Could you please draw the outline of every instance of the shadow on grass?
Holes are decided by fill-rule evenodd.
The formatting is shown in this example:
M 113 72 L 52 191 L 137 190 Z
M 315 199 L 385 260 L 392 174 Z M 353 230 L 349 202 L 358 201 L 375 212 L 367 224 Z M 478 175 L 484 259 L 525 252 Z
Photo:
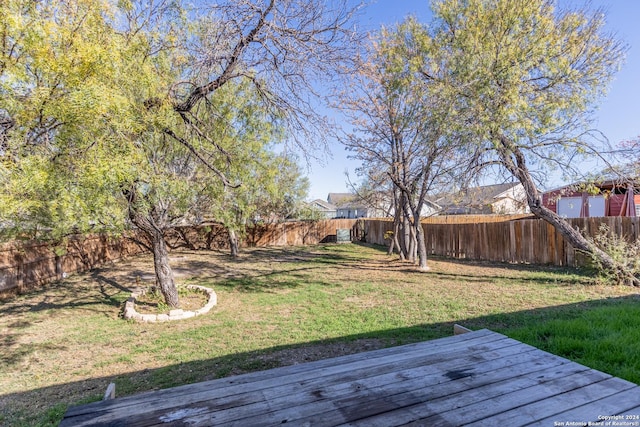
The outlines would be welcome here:
M 318 272 L 314 277 L 314 283 L 325 288 L 340 286 L 323 278 L 322 271 L 325 264 L 353 269 L 359 274 L 368 271 L 392 271 L 423 275 L 401 262 L 369 261 L 365 264 L 359 262 L 364 259 L 351 253 L 348 245 L 319 246 L 312 251 L 293 248 L 278 248 L 256 249 L 237 260 L 237 264 L 247 268 L 234 270 L 234 263 L 225 266 L 216 262 L 215 258 L 208 260 L 192 260 L 175 269 L 193 283 L 208 285 L 208 277 L 222 276 L 228 279 L 215 283 L 215 288 L 248 293 L 269 293 L 308 285 L 309 272 Z M 91 281 L 75 279 L 31 293 L 40 295 L 39 299 L 22 299 L 0 306 L 0 317 L 9 318 L 13 315 L 40 312 L 53 315 L 61 309 L 81 309 L 113 317 L 113 307 L 121 308 L 123 301 L 127 298 L 130 287 L 135 285 L 137 278 L 149 276 L 149 272 L 132 267 L 121 274 L 109 275 L 109 268 L 92 270 L 89 274 Z M 11 352 L 1 356 L 0 365 L 14 366 L 23 362 L 29 355 L 53 349 L 40 344 L 21 343 L 20 337 L 30 325 L 28 319 L 9 326 L 0 336 L 0 344 L 5 348 L 11 348 Z M 494 279 L 511 280 L 507 277 L 487 276 L 480 277 L 456 273 L 430 272 L 430 277 L 463 280 L 470 283 L 479 283 Z M 255 261 L 266 261 L 276 263 L 287 263 L 284 270 L 257 272 L 250 268 Z M 501 269 L 535 271 L 533 267 L 508 265 L 501 265 Z M 518 281 L 543 283 L 549 280 L 535 277 L 517 277 Z M 188 251 L 182 255 L 176 255 L 174 262 L 188 257 Z M 361 245 L 381 251 L 386 251 L 382 246 Z M 418 339 L 429 339 L 439 335 L 418 335 Z M 467 261 L 445 260 L 450 263 L 471 263 Z M 346 340 L 362 339 L 358 337 L 345 337 Z M 204 277 L 196 279 L 192 275 L 197 273 Z M 412 334 L 419 328 L 409 330 Z M 93 292 L 85 292 L 89 287 Z
M 549 284 L 549 277 L 540 277 L 548 273 L 558 274 L 558 281 L 569 286 L 576 284 L 598 284 L 595 279 L 596 271 L 585 267 L 563 267 L 547 265 L 526 264 L 503 262 L 452 258 L 430 254 L 428 261 L 437 261 L 455 265 L 467 266 L 476 266 L 481 268 L 496 267 L 506 271 L 530 273 L 532 277 L 518 277 L 517 281 L 528 283 Z M 504 275 L 499 276 L 483 274 L 482 279 L 477 276 L 464 274 L 429 271 L 430 275 L 443 278 L 463 279 L 470 282 L 482 282 L 495 279 L 511 279 Z M 382 245 L 354 242 L 355 244 L 367 247 L 382 253 L 387 253 L 387 248 Z M 411 263 L 406 262 L 407 267 L 403 269 L 394 268 L 395 271 L 420 274 Z M 392 269 L 381 262 L 379 267 L 370 262 L 371 266 L 361 268 L 365 270 Z
M 283 270 L 250 276 L 242 276 L 215 283 L 215 288 L 250 293 L 265 293 L 274 292 L 286 289 L 294 289 L 305 285 L 306 276 L 300 273 L 317 270 L 317 267 L 304 267 L 286 270 Z M 323 286 L 332 286 L 328 283 L 322 282 Z M 288 278 L 285 280 L 278 277 L 283 275 Z
M 326 263 L 334 266 L 338 263 L 353 266 L 350 262 L 361 259 L 344 253 L 320 253 L 288 248 L 266 248 L 253 250 L 237 259 L 229 258 L 232 262 L 227 265 L 216 264 L 216 259 L 206 260 L 189 260 L 181 264 L 182 259 L 187 259 L 191 252 L 200 254 L 204 251 L 182 251 L 171 257 L 175 276 L 191 282 L 206 282 L 208 277 L 227 277 L 229 281 L 215 285 L 230 288 L 236 288 L 243 291 L 261 291 L 276 287 L 289 288 L 299 286 L 300 283 L 275 280 L 271 283 L 245 285 L 257 278 L 269 279 L 279 275 L 291 274 L 295 277 L 294 273 L 312 270 Z M 87 297 L 83 289 L 84 285 L 78 282 L 77 276 L 48 284 L 40 288 L 31 290 L 12 300 L 8 300 L 0 305 L 0 316 L 8 316 L 31 312 L 53 311 L 68 308 L 85 308 L 94 310 L 97 305 L 118 306 L 123 302 L 122 294 L 131 292 L 132 288 L 155 282 L 155 277 L 151 268 L 147 271 L 136 268 L 128 269 L 126 274 L 120 274 L 115 277 L 109 277 L 108 273 L 112 268 L 108 266 L 103 268 L 96 268 L 87 273 L 93 282 L 89 286 L 99 285 L 99 292 Z M 263 273 L 255 273 L 249 268 L 253 263 L 266 261 L 279 264 L 286 263 L 296 264 L 311 261 L 321 265 L 314 267 L 293 267 L 289 269 Z M 32 303 L 31 297 L 38 296 L 38 303 Z M 246 270 L 240 270 L 234 266 L 246 266 Z
M 109 382 L 115 382 L 118 397 L 150 390 L 160 389 L 292 364 L 305 362 L 452 335 L 453 321 L 418 325 L 410 327 L 377 331 L 340 337 L 335 339 L 266 348 L 262 350 L 170 365 L 154 369 L 146 369 L 108 377 L 99 377 L 17 393 L 5 394 L 0 401 L 0 423 L 6 422 L 13 425 L 55 425 L 62 417 L 68 405 L 86 403 L 100 399 Z M 506 313 L 454 320 L 471 329 L 490 329 L 539 348 L 633 382 L 640 383 L 640 296 L 636 295 Z M 606 346 L 606 352 L 594 356 L 589 354 L 590 349 Z M 40 409 L 34 411 L 34 401 Z
M 89 296 L 84 291 L 87 286 L 76 283 L 77 279 L 67 282 L 55 282 L 24 294 L 19 298 L 5 302 L 0 307 L 0 313 L 2 317 L 31 312 L 54 311 L 67 308 L 85 308 L 93 310 L 100 306 L 111 307 L 118 307 L 123 303 L 123 298 L 117 296 L 122 292 L 130 292 L 129 288 L 118 282 L 102 275 L 103 270 L 97 269 L 90 272 L 90 276 L 99 286 L 100 292 Z M 40 296 L 38 303 L 32 303 L 31 297 Z M 71 292 L 64 292 L 65 288 Z

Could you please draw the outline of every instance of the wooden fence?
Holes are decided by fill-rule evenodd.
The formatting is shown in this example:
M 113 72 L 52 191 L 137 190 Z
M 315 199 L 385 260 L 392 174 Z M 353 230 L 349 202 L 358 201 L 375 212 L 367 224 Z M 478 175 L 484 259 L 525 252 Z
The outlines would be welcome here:
M 60 279 L 73 272 L 88 270 L 106 262 L 113 261 L 144 252 L 146 248 L 134 240 L 124 237 L 116 238 L 104 235 L 92 235 L 88 236 L 75 236 L 69 239 L 63 244 L 54 244 L 46 242 L 30 241 L 10 244 L 0 245 L 0 293 L 12 290 L 21 291 L 56 280 Z
M 0 245 L 0 294 L 8 292 L 23 291 L 39 285 L 58 280 L 71 273 L 89 270 L 102 264 L 148 251 L 143 238 L 139 235 L 132 233 L 122 237 L 114 237 L 103 235 L 75 236 L 57 244 L 33 241 Z M 307 245 L 328 242 L 336 242 L 336 229 L 352 229 L 355 237 L 355 228 L 356 220 L 343 219 L 312 222 L 290 222 L 250 228 L 241 246 L 286 246 Z M 168 234 L 167 239 L 172 249 L 227 249 L 227 241 L 225 229 L 215 223 L 204 226 L 191 228 L 187 227 L 177 228 Z
M 525 216 L 449 216 L 429 218 L 423 221 L 428 254 L 449 257 L 515 263 L 548 264 L 560 266 L 582 266 L 588 261 L 573 249 L 552 226 L 541 220 Z M 70 238 L 63 245 L 38 242 L 0 245 L 0 293 L 19 291 L 59 279 L 70 273 L 92 269 L 104 263 L 146 252 L 148 248 L 134 235 L 120 238 L 99 235 Z M 242 246 L 296 246 L 335 242 L 337 229 L 350 229 L 353 239 L 384 245 L 388 243 L 385 239 L 385 233 L 392 230 L 393 221 L 381 219 L 341 219 L 312 222 L 290 222 L 257 227 L 248 230 Z M 175 229 L 167 238 L 174 249 L 226 249 L 227 242 L 224 230 L 218 225 L 212 224 L 204 227 Z M 619 217 L 570 219 L 572 225 L 590 236 L 596 235 L 602 224 L 606 224 L 613 233 L 630 241 L 637 241 L 640 237 L 640 218 Z
M 455 258 L 515 263 L 548 264 L 559 266 L 583 266 L 589 261 L 571 246 L 564 239 L 551 225 L 540 219 L 525 217 L 518 219 L 495 216 L 484 222 L 467 221 L 461 216 L 456 223 L 451 223 L 451 218 L 443 217 L 440 223 L 436 217 L 422 223 L 425 233 L 428 254 Z M 638 241 L 640 233 L 640 217 L 606 217 L 604 218 L 580 218 L 568 220 L 573 226 L 589 236 L 597 235 L 602 224 L 606 225 L 614 235 L 622 236 L 629 241 Z M 385 233 L 393 230 L 393 222 L 388 220 L 364 220 L 364 235 L 367 242 L 386 245 Z
M 533 219 L 536 217 L 531 214 L 522 214 L 500 215 L 447 215 L 427 217 L 422 219 L 420 223 L 427 224 L 462 224 L 485 223 L 503 222 L 511 220 L 526 219 Z

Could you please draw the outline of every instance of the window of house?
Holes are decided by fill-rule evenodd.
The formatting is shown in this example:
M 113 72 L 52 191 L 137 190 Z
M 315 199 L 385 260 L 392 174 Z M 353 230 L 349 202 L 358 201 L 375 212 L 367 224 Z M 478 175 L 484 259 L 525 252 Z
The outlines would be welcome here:
M 563 197 L 558 200 L 557 205 L 557 211 L 558 215 L 564 218 L 579 218 L 581 210 L 582 198 L 580 197 Z
M 604 196 L 600 195 L 598 196 L 592 196 L 588 197 L 589 209 L 589 217 L 605 217 L 605 200 Z

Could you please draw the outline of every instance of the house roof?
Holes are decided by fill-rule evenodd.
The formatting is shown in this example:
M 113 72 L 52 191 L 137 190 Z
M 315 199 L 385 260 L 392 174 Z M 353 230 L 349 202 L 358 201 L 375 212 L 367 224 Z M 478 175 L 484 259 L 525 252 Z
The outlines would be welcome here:
M 566 185 L 545 191 L 544 194 L 556 193 L 566 191 L 576 191 L 589 185 L 593 185 L 593 186 L 602 190 L 607 190 L 611 191 L 615 188 L 626 188 L 630 182 L 633 184 L 635 194 L 638 193 L 640 189 L 640 180 L 632 180 L 628 181 L 616 180 L 603 180 L 605 181 L 595 182 L 591 184 L 586 182 L 577 182 Z
M 339 206 L 344 203 L 351 202 L 355 199 L 356 195 L 349 193 L 329 193 L 327 198 L 327 202 L 336 206 Z
M 478 206 L 489 205 L 493 203 L 498 199 L 505 197 L 506 192 L 522 184 L 513 182 L 515 183 L 511 183 L 497 184 L 470 188 L 451 194 L 446 194 L 437 199 L 436 203 L 443 207 L 456 206 Z
M 310 204 L 314 204 L 319 208 L 323 210 L 330 211 L 334 211 L 336 210 L 336 206 L 321 199 L 315 199 L 308 203 Z
M 328 203 L 335 205 L 339 209 L 350 208 L 361 209 L 366 208 L 365 203 L 358 199 L 357 195 L 350 193 L 329 193 L 327 199 Z

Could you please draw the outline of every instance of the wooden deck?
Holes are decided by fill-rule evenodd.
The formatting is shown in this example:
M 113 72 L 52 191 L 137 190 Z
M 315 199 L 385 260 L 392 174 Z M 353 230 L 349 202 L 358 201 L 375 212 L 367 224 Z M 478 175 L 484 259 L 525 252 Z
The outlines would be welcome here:
M 273 426 L 277 425 L 312 426 L 447 426 L 470 425 L 497 426 L 554 426 L 603 421 L 602 417 L 622 415 L 616 422 L 629 423 L 616 425 L 640 426 L 640 388 L 636 385 L 550 354 L 488 330 L 481 330 L 461 335 L 263 371 L 73 407 L 68 410 L 60 426 L 104 425 L 115 426 Z

